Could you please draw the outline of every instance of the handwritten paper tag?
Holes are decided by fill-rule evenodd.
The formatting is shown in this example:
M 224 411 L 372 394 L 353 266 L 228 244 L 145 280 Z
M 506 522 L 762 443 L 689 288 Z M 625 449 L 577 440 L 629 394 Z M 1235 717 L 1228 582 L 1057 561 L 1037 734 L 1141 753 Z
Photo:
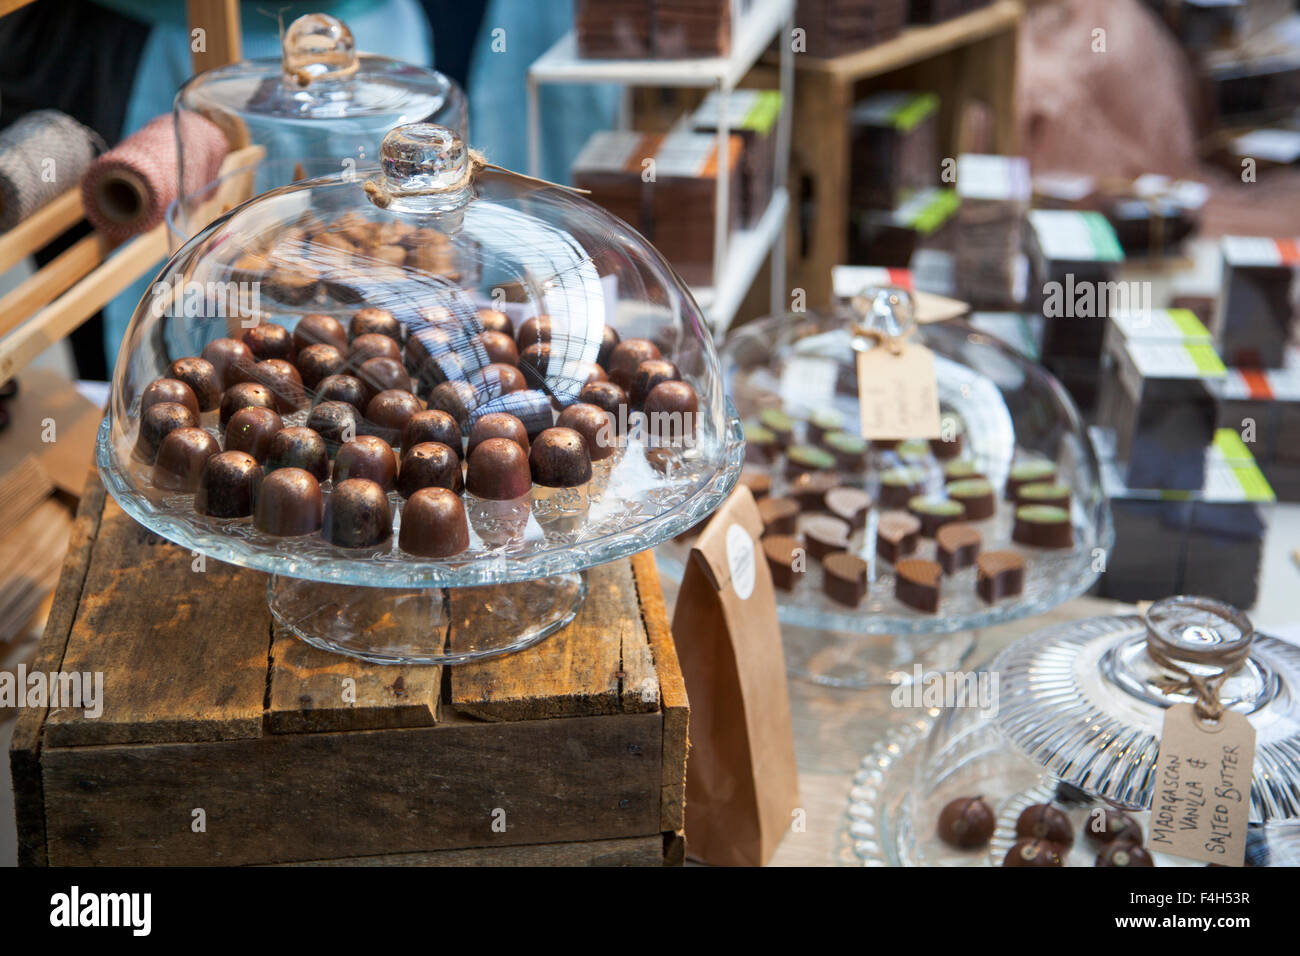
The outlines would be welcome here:
M 929 349 L 917 343 L 905 342 L 901 353 L 897 354 L 882 346 L 857 353 L 858 390 L 862 438 L 867 439 L 940 438 L 940 415 L 934 357 Z
M 1229 711 L 1213 724 L 1199 719 L 1192 704 L 1176 704 L 1166 712 L 1156 770 L 1156 789 L 1153 799 L 1148 846 L 1152 849 L 1199 861 L 1240 867 L 1244 862 L 1255 744 L 1255 729 L 1244 715 Z

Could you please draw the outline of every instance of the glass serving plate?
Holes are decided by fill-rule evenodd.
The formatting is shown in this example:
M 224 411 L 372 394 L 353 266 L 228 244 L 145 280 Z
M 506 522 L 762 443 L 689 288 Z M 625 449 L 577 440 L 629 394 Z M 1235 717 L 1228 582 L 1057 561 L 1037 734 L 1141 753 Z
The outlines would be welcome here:
M 1191 699 L 1184 693 L 1162 689 L 1166 672 L 1146 655 L 1147 618 L 1120 616 L 1089 619 L 1047 628 L 1008 647 L 986 671 L 999 678 L 996 713 L 973 707 L 923 711 L 891 731 L 862 761 L 852 787 L 839 862 L 870 865 L 999 866 L 1016 840 L 1015 822 L 1031 804 L 1050 803 L 1068 817 L 1075 840 L 1063 853 L 1065 865 L 1093 865 L 1100 848 L 1083 834 L 1095 811 L 1112 807 L 1128 813 L 1149 837 L 1154 770 L 1165 707 Z M 1294 757 L 1300 744 L 1300 704 L 1295 695 L 1300 677 L 1300 648 L 1275 638 L 1250 634 L 1250 658 L 1225 683 L 1219 696 L 1225 705 L 1248 716 L 1257 733 L 1246 865 L 1300 865 L 1300 766 Z M 935 834 L 941 808 L 956 798 L 980 795 L 994 812 L 996 825 L 988 845 L 963 850 L 950 847 Z M 1205 626 L 1207 619 L 1188 607 L 1207 608 L 1221 622 L 1240 613 L 1207 599 L 1173 598 L 1153 605 L 1152 612 L 1172 611 L 1180 631 Z M 1157 866 L 1205 865 L 1158 851 L 1145 843 Z M 1221 635 L 1227 631 L 1212 624 L 1208 629 Z
M 918 468 L 927 494 L 942 493 L 945 481 L 942 465 L 922 442 L 919 457 L 911 457 L 912 449 L 869 451 L 865 468 L 839 472 L 840 484 L 865 489 L 874 500 L 865 529 L 851 534 L 849 550 L 869 562 L 869 593 L 855 609 L 835 602 L 824 593 L 822 566 L 810 559 L 792 591 L 777 591 L 778 610 L 787 638 L 787 660 L 795 673 L 830 684 L 858 686 L 907 681 L 918 663 L 924 670 L 952 668 L 972 645 L 968 631 L 1046 611 L 1088 589 L 1098 577 L 1114 537 L 1109 508 L 1101 490 L 1098 465 L 1074 404 L 1050 374 L 962 321 L 918 325 L 915 337 L 934 352 L 941 411 L 958 415 L 965 426 L 961 458 L 992 483 L 997 499 L 994 517 L 974 523 L 983 537 L 982 550 L 1012 550 L 1026 561 L 1024 593 L 989 605 L 976 594 L 974 566 L 944 577 L 938 614 L 926 614 L 895 599 L 893 566 L 875 553 L 881 473 L 904 465 Z M 856 353 L 872 344 L 853 333 L 854 317 L 843 313 L 771 317 L 739 328 L 721 349 L 724 378 L 743 421 L 752 422 L 764 408 L 781 408 L 799 422 L 798 440 L 806 442 L 809 417 L 831 415 L 842 428 L 857 432 Z M 1057 551 L 1026 547 L 1011 541 L 1014 507 L 1001 495 L 1012 463 L 1027 459 L 1047 459 L 1056 465 L 1058 481 L 1070 487 L 1073 547 Z M 768 463 L 749 462 L 745 468 L 770 475 L 773 496 L 783 496 L 789 487 L 782 456 Z M 685 562 L 690 542 L 676 542 L 659 549 L 668 574 Z M 924 539 L 912 557 L 933 557 L 934 543 Z
M 697 524 L 730 493 L 743 457 L 743 434 L 722 389 L 717 357 L 700 310 L 671 268 L 642 237 L 580 195 L 480 164 L 453 131 L 417 123 L 386 136 L 381 168 L 367 179 L 334 174 L 277 188 L 229 211 L 183 245 L 164 268 L 139 306 L 125 337 L 97 447 L 97 463 L 108 489 L 132 518 L 182 546 L 232 564 L 272 573 L 270 602 L 277 617 L 312 643 L 382 662 L 454 662 L 512 650 L 540 639 L 571 619 L 584 596 L 579 571 L 644 550 Z M 250 517 L 216 518 L 197 512 L 194 493 L 158 487 L 153 464 L 139 453 L 143 394 L 180 359 L 200 356 L 215 340 L 290 341 L 306 310 L 286 308 L 272 289 L 311 285 L 311 311 L 348 329 L 361 309 L 380 310 L 394 320 L 389 368 L 402 384 L 375 378 L 359 338 L 338 343 L 338 375 L 351 376 L 368 394 L 352 412 L 357 435 L 382 434 L 363 405 L 384 387 L 418 396 L 418 405 L 442 408 L 449 393 L 463 434 L 485 412 L 519 412 L 534 440 L 593 378 L 604 378 L 611 334 L 651 344 L 698 404 L 680 432 L 664 431 L 631 400 L 608 412 L 616 447 L 580 486 L 555 490 L 535 484 L 523 498 L 499 502 L 463 493 L 470 543 L 453 557 L 422 558 L 400 547 L 405 499 L 390 490 L 391 536 L 368 548 L 340 548 L 318 532 L 282 538 L 257 529 Z M 454 653 L 427 643 L 445 610 L 439 589 L 508 586 L 539 580 L 551 583 L 510 597 L 498 589 L 489 594 L 504 623 L 494 644 Z M 261 364 L 244 364 L 198 417 L 197 426 L 228 448 L 218 408 L 249 378 L 272 390 L 283 428 L 306 425 L 321 402 L 320 386 L 263 377 Z M 486 321 L 496 329 L 503 320 L 517 336 L 515 361 L 490 362 Z M 527 320 L 544 318 L 548 350 L 528 357 Z M 396 602 L 402 602 L 405 624 L 383 637 Z M 328 475 L 319 485 L 327 503 L 335 489 Z M 306 345 L 286 361 L 305 362 Z

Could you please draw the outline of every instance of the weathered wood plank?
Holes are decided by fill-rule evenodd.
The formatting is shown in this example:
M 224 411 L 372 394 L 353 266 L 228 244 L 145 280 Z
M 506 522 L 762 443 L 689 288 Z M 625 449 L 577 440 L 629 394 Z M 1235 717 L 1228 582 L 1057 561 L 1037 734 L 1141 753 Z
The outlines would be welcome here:
M 210 560 L 202 561 L 137 524 L 111 498 L 104 504 L 102 520 L 63 660 L 63 671 L 104 673 L 103 714 L 89 720 L 80 709 L 51 710 L 44 728 L 47 747 L 119 743 L 213 740 L 261 736 L 270 640 L 270 617 L 265 598 L 265 577 Z
M 632 558 L 641 610 L 658 677 L 663 718 L 662 805 L 661 830 L 678 832 L 684 825 L 685 779 L 688 748 L 689 703 L 670 627 L 653 552 L 645 551 Z
M 635 643 L 636 633 L 643 631 L 630 564 L 625 560 L 589 569 L 587 599 L 572 623 L 537 646 L 507 656 L 452 668 L 450 676 L 450 705 L 459 712 L 482 719 L 512 721 L 552 717 L 619 713 L 622 709 L 622 656 L 624 643 Z M 492 613 L 492 600 L 484 601 L 481 588 L 467 592 L 451 591 L 452 625 L 450 647 L 458 647 L 458 633 L 481 634 L 501 625 Z
M 271 733 L 335 732 L 435 725 L 437 719 L 443 668 L 435 666 L 416 667 L 375 665 L 310 647 L 277 623 L 273 625 L 273 639 L 271 651 L 268 725 Z
M 666 866 L 664 838 L 660 833 L 648 836 L 620 839 L 503 847 L 481 847 L 465 849 L 316 861 L 281 865 L 296 867 L 306 866 L 453 867 L 469 866 L 480 867 L 559 867 Z
M 256 864 L 463 848 L 641 836 L 658 831 L 661 719 L 656 714 L 585 717 L 504 723 L 453 721 L 435 727 L 331 734 L 287 734 L 252 740 L 46 749 L 43 756 L 50 863 L 56 865 Z M 196 808 L 205 811 L 206 833 L 191 831 Z
M 76 615 L 101 518 L 106 492 L 92 471 L 80 501 L 52 608 L 31 669 L 45 672 L 56 671 L 61 667 L 69 633 Z M 45 709 L 21 708 L 17 717 L 10 747 L 10 762 L 15 802 L 18 860 L 20 865 L 47 865 L 45 810 L 40 763 L 41 736 L 46 716 Z

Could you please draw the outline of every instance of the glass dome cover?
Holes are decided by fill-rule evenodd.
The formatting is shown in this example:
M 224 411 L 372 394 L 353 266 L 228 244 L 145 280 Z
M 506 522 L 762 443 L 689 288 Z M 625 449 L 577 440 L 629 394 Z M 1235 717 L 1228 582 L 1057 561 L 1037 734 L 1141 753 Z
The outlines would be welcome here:
M 1146 614 L 1097 617 L 1048 627 L 1009 646 L 980 675 L 995 689 L 987 701 L 917 715 L 863 759 L 850 797 L 848 842 L 852 858 L 873 865 L 1000 865 L 1017 838 L 1015 823 L 1028 806 L 1048 803 L 1070 820 L 1074 840 L 1060 851 L 1066 865 L 1092 865 L 1102 847 L 1088 837 L 1088 823 L 1100 810 L 1123 811 L 1149 837 L 1157 755 L 1167 707 L 1195 700 L 1188 674 L 1215 688 L 1220 706 L 1244 714 L 1257 731 L 1245 859 L 1247 865 L 1300 865 L 1300 647 L 1255 632 L 1245 614 L 1210 598 L 1179 596 L 1154 603 Z M 996 820 L 988 843 L 966 849 L 953 848 L 937 836 L 938 815 L 951 801 L 979 795 Z M 1198 865 L 1192 861 L 1163 854 L 1146 842 L 1157 865 Z
M 1089 589 L 1104 563 L 1098 559 L 1113 544 L 1113 529 L 1094 454 L 1075 406 L 1056 380 L 1031 361 L 960 320 L 916 323 L 910 294 L 893 287 L 863 290 L 853 310 L 775 316 L 739 327 L 721 349 L 722 374 L 749 438 L 746 470 L 771 477 L 770 498 L 803 497 L 799 535 L 829 509 L 805 490 L 791 466 L 791 447 L 814 446 L 823 457 L 831 449 L 837 460 L 825 468 L 835 484 L 864 490 L 872 501 L 865 521 L 849 535 L 847 550 L 870 564 L 868 594 L 854 607 L 835 601 L 824 592 L 821 563 L 811 560 L 791 591 L 777 591 L 780 616 L 784 624 L 861 635 L 913 635 L 961 632 L 1044 611 Z M 991 516 L 962 518 L 980 532 L 982 550 L 1012 550 L 1026 561 L 1023 592 L 991 603 L 975 592 L 976 568 L 970 565 L 942 578 L 936 614 L 906 606 L 895 597 L 895 566 L 876 552 L 880 517 L 886 511 L 907 510 L 907 502 L 889 503 L 881 482 L 902 470 L 915 474 L 912 495 L 943 498 L 956 480 L 969 477 L 987 481 L 993 494 Z M 857 355 L 880 346 L 861 330 L 865 327 L 887 340 L 903 335 L 933 352 L 941 415 L 959 422 L 958 442 L 910 441 L 867 444 L 859 438 Z M 1054 483 L 1068 489 L 1072 542 L 1068 548 L 1025 547 L 1011 538 L 1016 505 L 1003 496 L 1013 467 L 1050 463 Z M 775 411 L 794 427 L 786 448 L 773 438 L 762 419 Z M 935 540 L 923 536 L 905 557 L 935 558 Z M 839 430 L 848 440 L 839 446 L 826 436 Z
M 306 180 L 272 190 L 228 212 L 184 245 L 170 260 L 138 307 L 125 337 L 96 454 L 105 483 L 127 512 L 160 535 L 221 560 L 294 578 L 385 588 L 478 586 L 562 575 L 643 550 L 696 524 L 719 504 L 734 483 L 744 448 L 739 426 L 724 397 L 716 354 L 699 308 L 663 258 L 637 233 L 577 193 L 488 166 L 451 129 L 416 123 L 395 129 L 384 139 L 381 168 L 365 180 L 342 175 Z M 464 491 L 470 546 L 446 558 L 419 557 L 400 546 L 406 497 L 390 490 L 391 535 L 375 546 L 341 547 L 316 532 L 294 537 L 269 535 L 245 515 L 228 519 L 197 513 L 196 494 L 159 488 L 141 427 L 145 392 L 187 358 L 218 380 L 212 394 L 201 396 L 198 426 L 229 451 L 228 421 L 243 404 L 250 384 L 268 389 L 283 428 L 312 424 L 322 405 L 352 394 L 353 437 L 379 436 L 404 454 L 403 430 L 374 410 L 373 398 L 395 390 L 408 406 L 448 411 L 464 437 L 479 419 L 494 411 L 517 415 L 533 441 L 596 380 L 620 382 L 627 401 L 607 411 L 615 446 L 580 487 L 535 485 L 522 497 L 505 502 Z M 696 404 L 680 416 L 652 414 L 651 399 L 667 383 Z M 638 382 L 639 367 L 653 357 L 657 377 Z M 237 355 L 221 372 L 202 356 Z M 327 507 L 336 488 L 327 474 L 320 484 Z
M 466 98 L 457 84 L 440 72 L 381 56 L 358 52 L 351 32 L 343 22 L 325 13 L 300 16 L 282 32 L 282 57 L 243 61 L 199 73 L 184 84 L 176 95 L 174 109 L 196 111 L 221 126 L 233 149 L 256 144 L 265 150 L 257 171 L 255 194 L 309 176 L 351 171 L 377 161 L 379 145 L 386 133 L 395 126 L 420 122 L 434 123 L 453 129 L 464 139 L 468 138 Z M 179 165 L 182 178 L 186 151 L 183 140 L 179 145 Z

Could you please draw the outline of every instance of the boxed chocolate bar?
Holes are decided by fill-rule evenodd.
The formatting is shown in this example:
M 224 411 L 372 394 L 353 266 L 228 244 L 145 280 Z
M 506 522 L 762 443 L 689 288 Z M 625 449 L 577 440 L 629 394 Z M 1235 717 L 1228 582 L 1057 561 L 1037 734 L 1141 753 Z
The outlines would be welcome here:
M 979 154 L 963 154 L 957 158 L 957 192 L 961 202 L 955 225 L 955 262 L 957 295 L 977 308 L 1002 309 L 1013 307 L 1023 300 L 1026 273 L 1023 252 L 1024 223 L 1031 196 L 1031 182 L 1026 158 Z
M 992 0 L 910 0 L 908 22 L 914 24 L 934 24 L 966 14 L 989 4 Z
M 961 201 L 952 189 L 926 188 L 914 192 L 892 210 L 858 210 L 851 215 L 850 258 L 855 262 L 878 264 L 886 267 L 905 268 L 910 264 L 913 254 L 921 243 L 935 239 L 941 230 L 950 227 Z
M 1300 264 L 1300 240 L 1226 236 L 1221 243 L 1223 263 L 1222 292 L 1212 328 L 1223 359 L 1230 366 L 1276 368 L 1282 366 L 1286 345 L 1293 335 L 1297 308 L 1295 300 L 1297 268 Z
M 940 98 L 935 94 L 898 91 L 889 91 L 876 94 L 856 104 L 850 116 L 851 142 L 851 204 L 856 209 L 894 209 L 914 191 L 936 185 L 939 180 L 939 159 L 937 147 L 937 118 Z
M 731 49 L 731 41 L 735 28 L 733 22 L 733 3 L 738 16 L 746 12 L 749 4 L 743 0 L 653 0 L 653 48 L 655 56 L 661 58 L 691 58 L 728 56 Z
M 585 58 L 648 58 L 652 52 L 652 0 L 574 0 L 574 23 L 578 53 Z
M 1251 369 L 1229 368 L 1224 378 L 1211 384 L 1218 407 L 1218 423 L 1221 428 L 1232 429 L 1245 439 L 1279 500 L 1300 502 L 1300 348 L 1291 346 L 1282 369 Z
M 589 190 L 591 199 L 644 234 L 648 234 L 650 183 L 646 181 L 646 161 L 654 156 L 661 138 L 632 131 L 599 131 L 592 134 L 574 161 L 571 172 L 571 181 L 575 187 Z
M 711 92 L 692 117 L 691 126 L 696 131 L 716 134 L 720 108 L 724 107 L 729 131 L 740 137 L 742 142 L 739 170 L 740 189 L 732 201 L 737 203 L 741 223 L 746 227 L 754 227 L 767 209 L 772 197 L 776 163 L 776 129 L 782 104 L 780 91 L 743 89 L 724 95 L 717 91 Z
M 729 196 L 736 197 L 739 192 L 739 164 L 742 142 L 738 135 L 730 135 L 724 160 L 719 162 L 716 135 L 679 130 L 662 138 L 654 155 L 654 180 L 651 186 L 649 229 L 647 235 L 683 278 L 690 284 L 707 285 L 713 282 L 716 193 L 719 175 L 729 177 Z M 733 231 L 740 224 L 739 203 L 729 202 L 728 229 Z
M 795 25 L 805 31 L 806 55 L 822 58 L 831 58 L 856 52 L 895 37 L 907 22 L 909 0 L 799 0 Z

